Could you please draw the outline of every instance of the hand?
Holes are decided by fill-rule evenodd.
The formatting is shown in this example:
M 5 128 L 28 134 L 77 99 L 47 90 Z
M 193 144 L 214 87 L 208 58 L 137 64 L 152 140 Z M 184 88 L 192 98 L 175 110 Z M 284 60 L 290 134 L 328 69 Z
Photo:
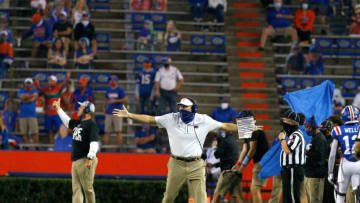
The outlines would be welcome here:
M 216 147 L 217 145 L 217 141 L 216 140 L 212 143 L 212 147 Z
M 114 99 L 109 99 L 108 102 L 108 104 L 112 104 L 116 102 L 115 101 Z
M 254 126 L 253 131 L 262 130 L 263 130 L 263 126 Z
M 278 136 L 280 140 L 285 139 L 286 136 L 284 132 L 280 132 L 279 136 Z
M 113 115 L 124 118 L 128 118 L 130 113 L 128 112 L 124 105 L 123 104 L 123 108 L 122 110 L 118 109 L 114 109 L 113 114 Z
M 60 97 L 58 100 L 54 101 L 52 105 L 53 105 L 53 107 L 57 110 L 59 110 L 61 107 L 60 100 L 61 102 Z
M 171 91 L 178 92 L 179 88 L 177 86 Z
M 231 171 L 235 172 L 239 170 L 239 166 L 235 164 L 231 169 Z
M 86 159 L 85 163 L 85 167 L 89 169 L 90 169 L 90 168 L 92 164 L 92 160 L 88 159 Z
M 360 142 L 358 141 L 356 141 L 354 149 L 355 153 L 355 157 L 359 160 L 360 160 Z
M 283 18 L 283 15 L 282 14 L 278 14 L 277 13 L 276 18 Z

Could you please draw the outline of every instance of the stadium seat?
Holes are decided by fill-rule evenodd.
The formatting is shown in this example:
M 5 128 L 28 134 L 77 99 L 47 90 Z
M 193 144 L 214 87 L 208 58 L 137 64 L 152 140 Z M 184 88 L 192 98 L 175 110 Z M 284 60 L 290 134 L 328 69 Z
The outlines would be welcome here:
M 3 110 L 5 106 L 5 103 L 8 98 L 8 93 L 6 92 L 1 92 L 0 95 L 0 110 Z
M 135 54 L 134 56 L 134 60 L 136 64 L 141 64 L 145 62 L 143 61 L 151 61 L 152 57 L 152 55 L 148 54 Z
M 168 15 L 164 14 L 154 13 L 156 14 L 151 14 L 151 19 L 154 25 L 154 29 L 157 31 L 166 31 L 167 16 Z
M 337 48 L 341 49 L 345 49 L 353 47 L 352 46 L 352 40 L 350 39 L 338 39 L 336 40 L 337 46 Z
M 45 72 L 34 72 L 33 74 L 33 78 L 36 78 L 37 75 L 39 75 L 39 80 L 40 82 L 44 82 L 47 81 L 48 77 L 49 77 L 49 73 Z
M 132 30 L 141 30 L 144 24 L 145 20 L 149 19 L 149 15 L 144 13 L 132 13 L 131 16 Z
M 349 79 L 347 80 L 343 80 L 342 85 L 342 89 L 344 90 L 342 94 L 343 94 L 344 97 L 354 97 L 355 95 L 355 91 L 357 91 L 358 85 L 358 81 L 355 79 Z M 354 92 L 351 92 L 352 91 Z
M 66 72 L 56 72 L 52 75 L 55 75 L 57 78 L 58 82 L 64 82 L 66 78 Z
M 102 10 L 109 11 L 110 10 L 110 6 L 108 5 L 95 5 L 91 8 L 94 9 L 96 11 Z
M 355 39 L 353 40 L 354 48 L 360 48 L 360 39 Z
M 334 39 L 322 38 L 317 38 L 316 41 L 316 46 L 320 47 L 321 49 L 328 48 L 332 48 L 333 40 Z
M 211 52 L 214 53 L 226 53 L 225 47 L 226 41 L 225 37 L 223 36 L 213 36 L 210 38 L 210 42 L 211 46 L 213 46 L 216 48 L 211 49 Z
M 109 81 L 111 76 L 110 73 L 98 73 L 95 75 L 95 79 L 96 83 L 102 84 L 99 86 L 94 87 L 95 91 L 103 91 L 107 90 L 108 86 L 109 85 L 107 85 Z
M 88 80 L 88 83 L 91 83 L 93 78 L 92 77 L 92 73 L 79 73 L 77 77 L 78 81 L 81 77 L 85 76 Z
M 98 44 L 98 50 L 109 51 L 110 51 L 110 34 L 108 33 L 96 33 L 96 40 Z
M 282 88 L 285 89 L 293 88 L 297 88 L 297 79 L 295 78 L 282 78 L 281 83 Z
M 192 35 L 190 38 L 190 43 L 192 47 L 190 50 L 190 52 L 194 52 L 205 53 L 206 51 L 207 50 L 203 47 L 206 45 L 206 36 L 204 35 Z
M 358 59 L 355 60 L 354 59 L 352 63 L 353 67 L 353 75 L 358 76 L 360 75 L 360 60 Z
M 163 58 L 169 57 L 167 55 L 163 54 L 153 54 L 151 60 L 152 64 L 154 65 L 158 65 L 163 64 L 163 60 L 162 62 Z
M 300 85 L 303 90 L 303 88 L 312 87 L 316 85 L 316 80 L 314 79 L 309 78 L 305 78 L 300 80 Z

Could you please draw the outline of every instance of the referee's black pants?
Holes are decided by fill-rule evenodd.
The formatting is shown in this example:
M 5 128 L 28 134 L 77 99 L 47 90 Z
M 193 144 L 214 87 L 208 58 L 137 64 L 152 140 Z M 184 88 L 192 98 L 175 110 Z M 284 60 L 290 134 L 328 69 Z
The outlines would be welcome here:
M 304 179 L 304 171 L 303 167 L 297 166 L 293 167 L 283 167 L 281 174 L 282 181 L 283 197 L 283 203 L 300 203 L 300 186 Z

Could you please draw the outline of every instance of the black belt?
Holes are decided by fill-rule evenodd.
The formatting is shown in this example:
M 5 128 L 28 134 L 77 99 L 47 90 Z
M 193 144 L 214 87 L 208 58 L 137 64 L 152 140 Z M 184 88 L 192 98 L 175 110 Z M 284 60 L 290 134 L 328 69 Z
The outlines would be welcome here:
M 281 166 L 284 168 L 290 169 L 291 168 L 302 168 L 305 166 L 301 165 L 289 165 L 285 166 Z
M 201 159 L 201 157 L 181 157 L 173 155 L 171 155 L 171 157 L 177 160 L 180 160 L 185 162 L 189 162 L 196 161 Z

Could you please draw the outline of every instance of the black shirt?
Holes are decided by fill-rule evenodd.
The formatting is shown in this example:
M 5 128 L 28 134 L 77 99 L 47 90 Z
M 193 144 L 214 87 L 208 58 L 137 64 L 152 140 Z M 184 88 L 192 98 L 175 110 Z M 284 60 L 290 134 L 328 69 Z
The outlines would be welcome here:
M 74 33 L 75 40 L 77 41 L 81 38 L 83 37 L 87 37 L 90 41 L 94 39 L 95 37 L 95 30 L 94 26 L 90 23 L 85 27 L 81 22 L 76 25 Z
M 218 163 L 217 166 L 220 166 L 221 170 L 228 170 L 232 168 L 235 164 L 238 158 L 239 154 L 238 149 L 238 145 L 232 134 L 226 134 L 225 138 L 218 136 L 217 139 L 218 144 L 215 152 L 214 153 L 215 157 L 220 159 L 219 165 Z
M 62 32 L 66 31 L 69 28 L 73 29 L 71 28 L 74 26 L 71 26 L 73 25 L 67 22 L 63 23 L 58 22 L 54 24 L 53 28 L 53 32 L 55 31 Z M 64 37 L 71 38 L 71 34 L 67 35 L 57 35 L 60 37 Z
M 98 141 L 99 128 L 98 127 L 96 123 L 92 119 L 86 120 L 84 121 L 71 119 L 69 123 L 69 129 L 73 129 L 72 150 L 71 157 L 72 161 L 75 161 L 79 159 L 87 157 L 90 147 L 90 142 L 94 141 Z
M 322 178 L 326 177 L 327 173 L 327 166 L 326 162 L 328 149 L 329 148 L 326 139 L 324 135 L 321 132 L 312 137 L 310 149 L 306 152 L 306 154 L 305 175 L 306 177 L 315 178 Z
M 258 163 L 262 158 L 264 154 L 268 151 L 269 147 L 269 145 L 265 132 L 261 130 L 258 130 L 253 132 L 251 137 L 250 139 L 246 139 L 245 142 L 247 145 L 248 149 L 250 149 L 250 143 L 251 141 L 255 141 L 256 143 L 255 149 L 256 148 L 255 154 L 253 158 L 254 163 Z

